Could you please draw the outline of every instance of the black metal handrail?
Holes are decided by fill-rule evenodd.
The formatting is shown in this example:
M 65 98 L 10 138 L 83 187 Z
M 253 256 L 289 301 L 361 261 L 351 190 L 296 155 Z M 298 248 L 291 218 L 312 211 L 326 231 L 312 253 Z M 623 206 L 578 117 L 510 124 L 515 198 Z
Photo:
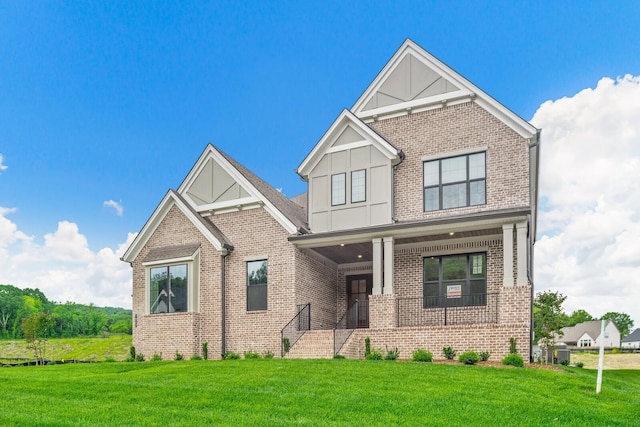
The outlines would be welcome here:
M 293 346 L 305 332 L 311 329 L 311 324 L 310 303 L 308 303 L 303 306 L 291 320 L 284 327 L 281 331 L 281 357 L 288 353 Z
M 337 323 L 333 329 L 334 341 L 334 356 L 337 355 L 353 332 L 355 328 L 362 327 L 368 327 L 368 301 L 366 300 L 362 301 L 356 300 Z
M 435 326 L 475 324 L 498 323 L 499 292 L 482 294 L 464 295 L 456 298 L 440 297 L 431 297 L 397 298 L 397 323 L 399 327 L 410 326 Z

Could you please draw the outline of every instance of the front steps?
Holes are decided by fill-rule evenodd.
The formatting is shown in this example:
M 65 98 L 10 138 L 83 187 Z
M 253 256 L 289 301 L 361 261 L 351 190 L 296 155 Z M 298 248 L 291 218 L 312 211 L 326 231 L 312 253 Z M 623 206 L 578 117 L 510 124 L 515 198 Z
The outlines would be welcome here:
M 299 340 L 293 345 L 288 353 L 283 357 L 293 359 L 328 359 L 333 358 L 334 344 L 333 330 L 311 330 L 305 332 Z

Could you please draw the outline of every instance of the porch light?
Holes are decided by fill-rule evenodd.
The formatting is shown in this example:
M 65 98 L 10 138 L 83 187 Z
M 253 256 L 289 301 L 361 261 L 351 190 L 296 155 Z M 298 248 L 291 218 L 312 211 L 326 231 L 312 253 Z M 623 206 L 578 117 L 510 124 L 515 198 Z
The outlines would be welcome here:
M 454 232 L 450 232 L 449 235 L 452 236 L 456 233 Z
M 341 243 L 340 246 L 343 247 L 346 245 L 343 243 Z
M 360 254 L 356 256 L 360 259 L 361 257 L 362 259 L 362 255 Z

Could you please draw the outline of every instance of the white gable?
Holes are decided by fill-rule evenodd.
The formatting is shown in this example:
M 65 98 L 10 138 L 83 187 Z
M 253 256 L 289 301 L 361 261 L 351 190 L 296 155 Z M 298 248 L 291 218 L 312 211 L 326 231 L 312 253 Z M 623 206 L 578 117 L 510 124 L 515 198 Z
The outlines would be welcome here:
M 353 106 L 351 111 L 366 123 L 374 120 L 416 112 L 451 104 L 473 101 L 494 115 L 524 138 L 535 138 L 537 131 L 530 123 L 518 116 L 412 41 L 407 39 Z

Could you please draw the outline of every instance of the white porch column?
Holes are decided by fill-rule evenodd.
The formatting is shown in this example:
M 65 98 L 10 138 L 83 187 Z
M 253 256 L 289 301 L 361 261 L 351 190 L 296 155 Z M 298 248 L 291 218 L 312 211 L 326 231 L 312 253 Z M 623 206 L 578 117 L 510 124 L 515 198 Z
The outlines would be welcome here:
M 394 255 L 394 237 L 384 237 L 383 242 L 384 240 L 384 294 L 394 294 L 393 283 Z
M 513 264 L 514 266 L 513 257 L 513 224 L 504 224 L 503 227 L 503 286 L 513 286 L 514 282 L 513 271 Z
M 522 286 L 528 284 L 527 271 L 527 221 L 516 224 L 517 252 L 517 285 Z
M 382 282 L 383 278 L 382 275 L 383 271 L 382 244 L 382 238 L 375 238 L 372 240 L 373 248 L 373 284 L 372 295 L 378 295 L 382 294 Z

